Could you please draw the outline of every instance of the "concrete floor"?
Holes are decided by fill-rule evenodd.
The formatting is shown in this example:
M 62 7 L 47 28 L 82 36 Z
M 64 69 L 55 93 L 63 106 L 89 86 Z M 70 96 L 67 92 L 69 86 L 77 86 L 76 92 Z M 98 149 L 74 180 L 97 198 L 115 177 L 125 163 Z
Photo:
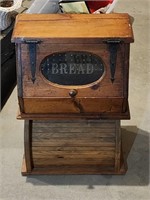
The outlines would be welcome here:
M 131 120 L 127 121 L 122 121 L 123 131 L 123 137 L 127 139 L 124 145 L 130 146 L 131 150 L 128 156 L 128 171 L 126 175 L 117 176 L 105 175 L 85 175 L 81 176 L 75 175 L 39 176 L 21 177 L 21 165 L 23 153 L 23 121 L 16 121 L 17 106 L 17 94 L 15 89 L 9 100 L 0 115 L 0 200 L 85 200 L 150 200 L 149 171 L 149 146 L 150 124 L 150 53 L 150 36 L 149 32 L 150 26 L 150 0 L 129 0 L 123 1 L 120 0 L 115 10 L 117 12 L 126 12 L 134 17 L 134 24 L 133 24 L 135 39 L 135 43 L 131 45 L 130 85 L 129 89 L 130 93 L 129 98 L 131 114 Z M 133 144 L 131 149 L 132 142 Z

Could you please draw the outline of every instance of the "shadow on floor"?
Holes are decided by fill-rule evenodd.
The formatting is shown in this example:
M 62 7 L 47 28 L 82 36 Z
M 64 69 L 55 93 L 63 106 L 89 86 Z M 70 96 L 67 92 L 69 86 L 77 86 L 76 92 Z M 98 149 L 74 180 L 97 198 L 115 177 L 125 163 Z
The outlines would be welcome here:
M 148 185 L 149 183 L 149 133 L 139 129 L 137 127 L 133 126 L 126 126 L 122 127 L 123 148 L 125 158 L 129 158 L 127 159 L 128 165 L 128 170 L 126 174 L 124 175 L 34 175 L 28 176 L 26 180 L 28 182 L 26 183 L 31 183 L 34 185 L 68 185 L 87 185 L 89 189 L 94 189 L 94 186 L 99 185 L 112 185 L 133 186 L 141 186 Z

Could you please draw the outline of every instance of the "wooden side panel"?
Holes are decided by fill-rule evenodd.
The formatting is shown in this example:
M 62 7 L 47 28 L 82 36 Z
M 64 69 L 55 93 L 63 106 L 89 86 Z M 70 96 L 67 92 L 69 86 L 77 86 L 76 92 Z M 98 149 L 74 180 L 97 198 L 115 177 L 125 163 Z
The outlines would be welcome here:
M 123 75 L 124 73 L 123 78 L 123 96 L 125 97 L 123 105 L 123 112 L 126 112 L 127 108 L 128 100 L 127 102 L 128 97 L 129 81 L 129 69 L 130 53 L 130 46 L 129 44 L 125 44 L 124 47 L 124 51 L 123 62 L 122 60 L 123 64 Z
M 32 155 L 32 121 L 30 120 L 25 120 L 24 127 L 24 154 L 25 152 L 24 156 L 26 161 L 26 168 L 28 172 L 31 172 L 33 168 Z
M 22 80 L 23 78 L 22 69 L 23 71 L 22 66 L 22 48 L 21 50 L 22 45 L 21 44 L 17 44 L 16 47 L 16 60 L 17 74 L 17 85 L 18 93 L 18 97 L 21 98 L 23 97 L 23 84 Z
M 121 165 L 121 133 L 120 120 L 116 120 L 115 123 L 116 127 L 115 130 L 116 128 L 115 137 L 116 141 L 115 145 L 116 143 L 115 150 L 115 170 L 117 173 L 120 169 Z

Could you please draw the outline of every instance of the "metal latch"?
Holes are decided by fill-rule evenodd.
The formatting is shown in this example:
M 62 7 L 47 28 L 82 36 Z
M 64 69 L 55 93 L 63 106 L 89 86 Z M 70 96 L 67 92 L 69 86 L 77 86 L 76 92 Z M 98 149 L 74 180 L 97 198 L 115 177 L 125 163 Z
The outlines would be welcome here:
M 35 75 L 36 73 L 36 50 L 37 44 L 41 43 L 41 41 L 39 40 L 25 40 L 24 43 L 27 44 L 28 44 L 29 51 L 30 61 L 31 78 L 32 82 L 34 83 L 36 79 Z
M 112 39 L 105 41 L 108 45 L 109 46 L 110 58 L 110 66 L 111 78 L 110 78 L 112 83 L 114 82 L 115 78 L 116 65 L 117 59 L 117 53 L 119 45 L 122 41 L 118 39 L 119 40 L 110 40 Z

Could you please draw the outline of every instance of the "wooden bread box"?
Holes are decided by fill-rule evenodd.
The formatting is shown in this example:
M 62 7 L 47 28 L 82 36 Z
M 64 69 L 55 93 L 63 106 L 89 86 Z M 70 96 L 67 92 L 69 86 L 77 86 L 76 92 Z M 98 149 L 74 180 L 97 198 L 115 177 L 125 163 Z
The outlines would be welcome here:
M 129 14 L 123 14 L 31 14 L 21 14 L 17 17 L 12 40 L 16 45 L 17 63 L 17 77 L 19 108 L 18 119 L 25 119 L 25 141 L 24 145 L 25 151 L 23 162 L 22 175 L 35 174 L 123 174 L 127 171 L 126 161 L 124 161 L 121 145 L 121 136 L 120 119 L 130 119 L 128 100 L 129 63 L 130 45 L 133 40 L 133 34 Z
M 64 114 L 77 117 L 88 116 L 92 116 L 107 119 L 129 119 L 128 95 L 129 52 L 130 44 L 133 40 L 133 34 L 128 14 L 107 14 L 102 15 L 94 14 L 43 14 L 20 14 L 17 18 L 12 38 L 12 41 L 16 43 L 18 80 L 18 93 L 21 118 L 33 118 L 38 116 L 41 118 L 48 118 L 51 116 L 60 116 Z

